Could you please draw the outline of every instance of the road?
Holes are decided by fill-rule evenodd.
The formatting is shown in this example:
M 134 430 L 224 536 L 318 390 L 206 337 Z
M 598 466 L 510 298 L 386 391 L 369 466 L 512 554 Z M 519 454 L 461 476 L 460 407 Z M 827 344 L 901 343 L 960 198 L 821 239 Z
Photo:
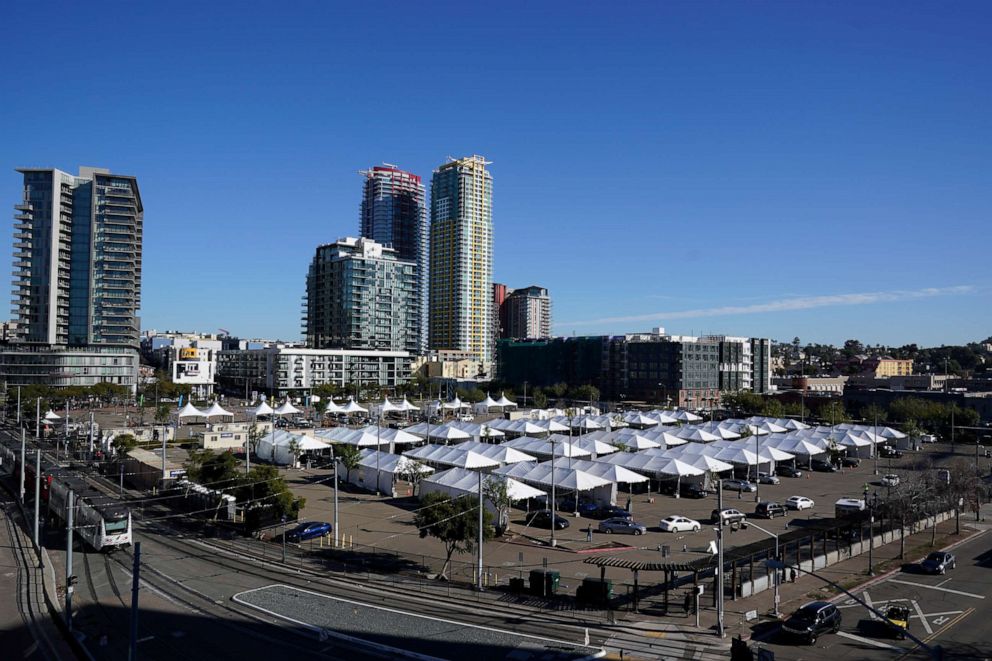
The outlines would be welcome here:
M 942 647 L 946 659 L 992 659 L 992 535 L 986 531 L 952 550 L 957 558 L 957 566 L 944 576 L 921 574 L 911 565 L 855 592 L 857 596 L 881 611 L 890 603 L 910 606 L 910 631 L 928 645 Z M 783 640 L 772 630 L 756 636 L 762 640 L 762 646 L 774 651 L 776 659 L 889 659 L 905 654 L 913 658 L 926 658 L 911 640 L 900 641 L 884 635 L 865 608 L 852 599 L 838 599 L 837 603 L 843 615 L 843 626 L 838 635 L 822 635 L 814 646 L 796 645 Z

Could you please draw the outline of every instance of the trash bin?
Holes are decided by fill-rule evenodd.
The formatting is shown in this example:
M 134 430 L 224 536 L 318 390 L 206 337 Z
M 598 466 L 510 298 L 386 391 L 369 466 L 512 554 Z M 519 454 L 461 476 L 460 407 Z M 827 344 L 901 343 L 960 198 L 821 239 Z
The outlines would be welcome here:
M 560 572 L 540 569 L 530 571 L 529 580 L 531 593 L 537 596 L 551 596 L 557 594 L 560 582 Z
M 525 580 L 521 577 L 514 577 L 509 579 L 509 588 L 511 593 L 517 594 L 521 594 L 526 592 L 526 584 Z

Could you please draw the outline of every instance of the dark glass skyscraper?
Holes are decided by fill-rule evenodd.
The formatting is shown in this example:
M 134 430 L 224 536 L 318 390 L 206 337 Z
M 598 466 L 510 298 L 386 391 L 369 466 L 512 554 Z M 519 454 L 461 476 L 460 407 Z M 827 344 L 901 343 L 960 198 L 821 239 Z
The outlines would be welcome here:
M 420 176 L 399 169 L 389 163 L 362 171 L 365 181 L 361 206 L 360 229 L 361 236 L 395 250 L 397 259 L 416 263 L 415 297 L 417 302 L 418 317 L 417 321 L 418 335 L 416 353 L 426 352 L 428 327 L 428 229 L 425 199 L 425 189 Z

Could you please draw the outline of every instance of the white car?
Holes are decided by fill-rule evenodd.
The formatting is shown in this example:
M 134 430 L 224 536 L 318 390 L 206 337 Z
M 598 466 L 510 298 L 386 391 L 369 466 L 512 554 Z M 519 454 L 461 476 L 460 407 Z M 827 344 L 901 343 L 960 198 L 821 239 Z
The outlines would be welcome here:
M 894 487 L 899 485 L 900 479 L 898 475 L 894 474 L 888 474 L 883 476 L 881 480 L 881 485 L 888 487 Z
M 809 498 L 801 496 L 792 496 L 785 501 L 786 508 L 800 510 L 812 508 L 815 504 L 813 500 Z
M 701 526 L 699 522 L 686 517 L 673 515 L 661 520 L 659 526 L 662 532 L 673 532 L 675 533 L 685 531 L 695 532 L 700 530 Z

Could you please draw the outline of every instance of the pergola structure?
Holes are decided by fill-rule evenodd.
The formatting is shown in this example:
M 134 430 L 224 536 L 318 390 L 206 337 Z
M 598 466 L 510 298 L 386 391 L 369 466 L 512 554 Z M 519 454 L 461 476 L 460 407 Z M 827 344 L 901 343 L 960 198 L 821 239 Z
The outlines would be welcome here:
M 605 581 L 605 574 L 608 567 L 613 568 L 626 569 L 633 572 L 634 585 L 633 594 L 633 609 L 636 613 L 638 608 L 639 572 L 644 571 L 661 571 L 665 573 L 664 586 L 664 608 L 667 613 L 669 606 L 669 589 L 674 583 L 678 576 L 678 572 L 693 572 L 693 585 L 698 584 L 699 567 L 689 563 L 663 562 L 646 562 L 610 556 L 596 556 L 585 559 L 584 563 L 599 566 L 601 574 L 600 578 Z

